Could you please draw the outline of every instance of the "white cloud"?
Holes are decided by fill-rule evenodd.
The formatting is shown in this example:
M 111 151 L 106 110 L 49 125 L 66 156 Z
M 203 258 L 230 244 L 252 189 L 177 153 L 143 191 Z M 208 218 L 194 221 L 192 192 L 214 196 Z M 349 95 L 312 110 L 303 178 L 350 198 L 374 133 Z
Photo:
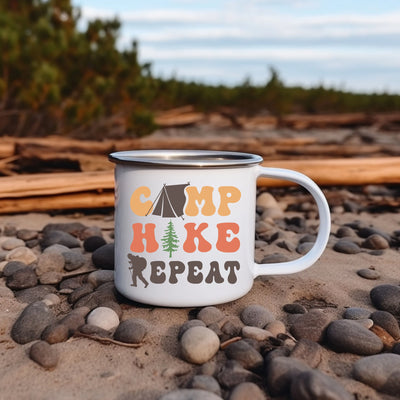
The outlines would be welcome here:
M 345 13 L 312 15 L 306 16 L 292 13 L 260 12 L 249 7 L 237 9 L 233 8 L 219 10 L 215 9 L 202 10 L 202 11 L 178 8 L 176 9 L 153 9 L 129 11 L 129 10 L 119 14 L 119 18 L 125 23 L 180 23 L 184 24 L 188 23 L 209 24 L 217 23 L 222 26 L 233 24 L 241 26 L 248 26 L 253 27 L 258 25 L 273 24 L 274 26 L 281 25 L 283 29 L 290 25 L 301 26 L 329 26 L 333 24 L 346 25 L 353 27 L 361 26 L 375 28 L 380 26 L 389 27 L 399 33 L 400 15 L 400 5 L 398 10 L 394 12 L 370 15 L 356 14 L 349 14 Z M 90 7 L 82 7 L 82 16 L 87 19 L 99 18 L 111 18 L 118 14 L 114 11 Z
M 200 1 L 186 0 L 176 0 L 167 2 L 159 2 L 163 8 L 146 9 L 147 5 L 143 3 L 140 10 L 133 11 L 135 5 L 117 16 L 123 22 L 119 46 L 129 46 L 133 38 L 137 39 L 140 45 L 139 54 L 141 60 L 153 62 L 153 69 L 159 73 L 168 65 L 167 73 L 175 70 L 179 76 L 195 75 L 209 81 L 221 76 L 239 82 L 245 75 L 260 72 L 262 65 L 291 66 L 289 79 L 293 82 L 298 75 L 297 64 L 308 65 L 302 76 L 309 75 L 309 81 L 325 76 L 326 81 L 338 79 L 339 71 L 346 77 L 352 76 L 360 82 L 366 77 L 365 85 L 395 87 L 393 70 L 400 67 L 400 5 L 393 12 L 367 13 L 361 8 L 353 13 L 340 8 L 334 13 L 318 12 L 319 1 L 313 0 L 249 0 L 243 7 L 243 0 L 205 1 L 201 3 L 202 7 L 196 9 L 190 6 L 199 6 Z M 110 10 L 82 7 L 83 19 L 112 18 L 118 14 Z M 371 80 L 371 71 L 380 71 L 380 75 Z M 319 68 L 320 76 L 314 76 L 314 66 Z M 253 68 L 253 64 L 260 65 L 260 69 Z
M 238 49 L 234 47 L 221 49 L 199 48 L 183 48 L 175 49 L 146 46 L 141 52 L 141 58 L 155 61 L 160 60 L 212 60 L 216 61 L 221 60 L 233 61 L 237 60 L 252 61 L 264 60 L 269 63 L 271 60 L 280 61 L 323 62 L 338 63 L 342 65 L 345 63 L 365 63 L 370 62 L 378 65 L 400 66 L 400 53 L 395 54 L 389 49 L 378 49 L 373 54 L 363 49 L 343 48 L 334 48 L 294 47 L 276 48 L 278 47 L 244 48 Z
M 141 41 L 161 42 L 182 40 L 235 39 L 263 39 L 308 40 L 325 38 L 338 39 L 354 38 L 366 36 L 370 37 L 376 35 L 400 35 L 400 12 L 371 15 L 364 15 L 346 14 L 303 16 L 276 14 L 266 14 L 254 13 L 250 10 L 241 12 L 233 9 L 221 11 L 216 10 L 204 11 L 198 11 L 183 9 L 153 9 L 155 10 L 127 11 L 118 16 L 124 24 L 124 35 L 130 32 Z M 92 19 L 96 17 L 105 18 L 111 18 L 115 16 L 114 12 L 98 9 L 83 7 L 82 11 L 85 18 Z M 123 38 L 122 42 L 131 42 L 127 38 Z

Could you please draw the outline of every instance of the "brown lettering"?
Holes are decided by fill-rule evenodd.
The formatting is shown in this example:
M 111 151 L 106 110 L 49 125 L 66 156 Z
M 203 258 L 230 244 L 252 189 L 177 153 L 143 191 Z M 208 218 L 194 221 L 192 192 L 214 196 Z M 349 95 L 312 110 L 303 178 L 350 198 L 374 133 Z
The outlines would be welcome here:
M 224 280 L 221 275 L 219 269 L 219 265 L 217 261 L 212 261 L 210 264 L 210 270 L 205 280 L 206 283 L 212 283 L 214 279 L 215 283 L 222 283 L 225 281 Z
M 151 282 L 158 284 L 161 284 L 165 282 L 166 278 L 166 273 L 162 272 L 165 268 L 165 263 L 162 261 L 153 261 L 150 263 L 151 267 L 151 274 L 150 278 Z
M 198 270 L 201 270 L 203 266 L 201 261 L 191 261 L 189 262 L 188 263 L 188 276 L 187 278 L 189 283 L 197 284 L 201 283 L 203 279 L 203 274 Z
M 178 281 L 176 275 L 181 274 L 185 271 L 185 264 L 184 266 L 183 262 L 177 261 L 171 261 L 170 263 L 169 261 L 170 270 L 170 274 L 169 283 L 174 284 L 176 284 Z
M 240 263 L 236 261 L 228 261 L 224 263 L 224 268 L 227 272 L 229 269 L 228 282 L 232 284 L 233 284 L 237 282 L 237 277 L 235 273 L 235 269 L 238 270 L 240 269 Z

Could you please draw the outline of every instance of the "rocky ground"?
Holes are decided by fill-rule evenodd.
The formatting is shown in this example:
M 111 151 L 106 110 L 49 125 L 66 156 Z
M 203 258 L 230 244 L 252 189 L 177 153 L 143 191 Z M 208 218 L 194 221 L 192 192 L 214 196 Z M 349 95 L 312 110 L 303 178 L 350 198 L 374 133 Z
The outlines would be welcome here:
M 369 186 L 364 187 L 324 189 L 332 212 L 332 233 L 326 252 L 313 267 L 294 275 L 257 277 L 251 292 L 239 300 L 226 304 L 195 309 L 180 309 L 149 307 L 126 300 L 116 292 L 113 283 L 113 235 L 114 223 L 112 214 L 70 215 L 27 214 L 0 217 L 0 266 L 0 358 L 2 398 L 35 399 L 203 399 L 346 399 L 396 399 L 400 392 L 400 301 L 399 270 L 400 224 L 397 201 L 400 191 L 399 186 Z M 255 256 L 257 262 L 279 262 L 296 258 L 306 253 L 314 241 L 318 223 L 316 207 L 311 197 L 297 188 L 259 191 L 257 202 Z

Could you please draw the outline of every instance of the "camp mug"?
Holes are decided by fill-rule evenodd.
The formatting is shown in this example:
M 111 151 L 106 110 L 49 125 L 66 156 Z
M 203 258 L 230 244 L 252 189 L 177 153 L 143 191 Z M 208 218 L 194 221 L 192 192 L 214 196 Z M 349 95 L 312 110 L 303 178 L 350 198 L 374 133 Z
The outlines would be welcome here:
M 325 249 L 330 233 L 330 219 L 329 208 L 323 193 L 313 181 L 304 175 L 291 170 L 261 167 L 262 157 L 253 154 L 217 151 L 163 150 L 116 151 L 108 156 L 115 165 L 115 285 L 118 291 L 128 298 L 139 302 L 153 305 L 177 307 L 202 306 L 223 303 L 237 299 L 250 291 L 255 277 L 262 275 L 289 274 L 303 270 L 315 263 Z M 299 184 L 309 191 L 317 203 L 320 222 L 316 242 L 309 252 L 298 259 L 282 263 L 256 264 L 254 260 L 256 181 L 258 177 L 285 179 Z

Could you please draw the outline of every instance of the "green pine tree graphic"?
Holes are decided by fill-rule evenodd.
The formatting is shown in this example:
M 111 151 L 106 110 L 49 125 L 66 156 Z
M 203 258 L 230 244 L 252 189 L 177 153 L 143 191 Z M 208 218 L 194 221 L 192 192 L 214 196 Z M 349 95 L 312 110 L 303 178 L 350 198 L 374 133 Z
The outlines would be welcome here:
M 179 241 L 172 222 L 171 219 L 168 224 L 163 237 L 161 240 L 163 244 L 163 250 L 169 252 L 169 257 L 172 257 L 172 252 L 178 251 L 177 250 Z

